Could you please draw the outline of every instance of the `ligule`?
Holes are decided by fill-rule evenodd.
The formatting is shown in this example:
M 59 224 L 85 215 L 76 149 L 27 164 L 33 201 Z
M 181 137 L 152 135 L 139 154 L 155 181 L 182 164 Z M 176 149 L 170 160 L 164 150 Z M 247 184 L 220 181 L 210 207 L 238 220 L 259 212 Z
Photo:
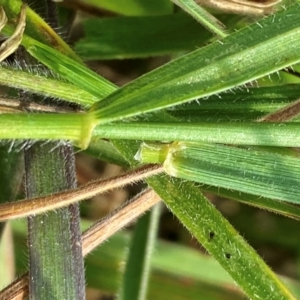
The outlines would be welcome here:
M 150 163 L 154 161 L 157 163 L 162 163 L 165 161 L 166 157 L 168 154 L 171 144 L 151 143 L 142 143 L 142 144 L 139 150 L 135 156 L 135 159 L 144 163 L 150 162 Z

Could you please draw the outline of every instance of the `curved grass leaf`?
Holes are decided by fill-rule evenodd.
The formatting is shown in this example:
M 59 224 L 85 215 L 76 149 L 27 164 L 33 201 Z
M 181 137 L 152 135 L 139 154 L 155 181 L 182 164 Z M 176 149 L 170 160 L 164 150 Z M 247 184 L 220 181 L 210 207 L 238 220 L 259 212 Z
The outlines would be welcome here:
M 51 70 L 58 74 L 70 82 L 91 94 L 99 98 L 99 100 L 110 93 L 115 90 L 115 88 L 112 83 L 100 76 L 96 73 L 92 71 L 81 63 L 77 62 L 56 50 L 31 38 L 27 36 L 23 36 L 22 44 L 31 55 L 45 65 Z

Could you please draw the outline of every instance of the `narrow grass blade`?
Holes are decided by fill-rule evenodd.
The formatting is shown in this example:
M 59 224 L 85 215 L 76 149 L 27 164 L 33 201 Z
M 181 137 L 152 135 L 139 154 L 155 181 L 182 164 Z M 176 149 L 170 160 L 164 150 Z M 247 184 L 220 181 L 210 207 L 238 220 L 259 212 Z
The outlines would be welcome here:
M 212 15 L 209 13 L 199 5 L 197 5 L 195 1 L 191 0 L 170 0 L 174 3 L 180 7 L 194 18 L 206 28 L 213 33 L 222 38 L 226 36 L 225 29 L 224 31 L 225 26 L 217 19 Z
M 93 135 L 94 138 L 129 139 L 157 140 L 174 141 L 174 140 L 232 144 L 243 145 L 277 146 L 280 147 L 299 147 L 300 143 L 300 137 L 298 133 L 300 129 L 300 125 L 298 122 L 290 123 L 275 123 L 267 122 L 263 123 L 253 122 L 243 122 L 195 123 L 183 123 L 179 122 L 161 123 L 136 122 L 132 123 L 123 123 L 103 124 L 94 128 Z M 85 148 L 89 145 L 93 127 L 93 120 L 90 119 L 91 115 L 86 113 L 76 114 L 64 114 L 2 114 L 0 120 L 0 139 L 50 139 L 54 140 L 63 139 L 67 139 L 72 141 L 80 147 Z
M 281 201 L 277 201 L 273 199 L 260 196 L 256 196 L 238 191 L 230 190 L 222 188 L 209 185 L 201 185 L 201 190 L 218 196 L 224 198 L 232 199 L 239 202 L 262 209 L 267 210 L 274 213 L 282 215 L 286 217 L 294 219 L 300 221 L 300 209 L 298 206 L 294 205 Z
M 150 212 L 148 212 L 138 220 L 135 228 L 130 247 L 129 256 L 127 260 L 126 267 L 124 273 L 120 300 L 142 300 L 146 299 L 149 275 L 150 275 L 150 265 L 156 239 L 157 229 L 161 209 L 160 205 L 156 205 Z
M 287 289 L 257 254 L 245 241 L 228 222 L 200 192 L 198 188 L 192 183 L 188 182 L 184 182 L 178 179 L 171 179 L 166 176 L 158 176 L 160 178 L 150 179 L 149 183 L 162 198 L 168 206 L 173 212 L 206 249 L 227 271 L 250 299 L 268 299 L 272 300 L 283 299 L 296 299 Z
M 74 85 L 64 81 L 62 78 L 53 78 L 50 74 L 46 76 L 37 70 L 22 70 L 6 65 L 2 64 L 0 68 L 0 84 L 18 89 L 22 89 L 28 92 L 44 96 L 79 104 L 84 107 L 88 107 L 97 102 L 99 98 Z
M 31 55 L 50 69 L 76 86 L 78 86 L 94 96 L 98 97 L 99 100 L 110 93 L 115 90 L 115 87 L 107 80 L 97 74 L 86 67 L 81 63 L 77 62 L 56 50 L 48 46 L 28 37 L 24 36 L 23 39 L 22 44 Z
M 156 152 L 160 153 L 159 159 L 161 160 L 165 157 L 164 164 L 164 168 L 167 173 L 173 176 L 223 188 L 230 189 L 259 196 L 281 200 L 294 203 L 300 203 L 299 198 L 299 191 L 298 187 L 300 183 L 299 177 L 300 163 L 299 158 L 266 151 L 248 149 L 244 149 L 221 145 L 175 142 L 169 146 L 163 145 L 161 151 L 157 151 L 154 147 L 145 145 L 140 152 L 140 158 L 145 157 L 146 163 L 151 157 L 151 153 Z M 156 161 L 158 154 L 154 153 L 153 157 Z
M 254 121 L 268 114 L 294 102 L 299 99 L 300 91 L 300 84 L 286 84 L 288 85 L 273 86 L 269 87 L 249 88 L 240 89 L 233 92 L 227 92 L 212 96 L 207 99 L 201 99 L 197 102 L 194 102 L 178 106 L 167 111 L 169 113 L 182 121 L 193 122 L 211 122 L 246 121 Z M 294 119 L 299 121 L 299 118 Z
M 77 86 L 83 86 L 83 88 L 100 98 L 112 92 L 112 84 L 108 81 L 101 77 L 84 66 L 81 60 L 71 49 L 53 30 L 50 26 L 46 23 L 33 11 L 27 6 L 26 15 L 26 28 L 25 33 L 23 36 L 22 44 L 28 51 L 32 55 L 41 62 L 48 67 Z M 9 19 L 14 20 L 14 22 L 5 26 L 3 33 L 11 35 L 14 30 L 18 20 L 17 16 L 21 8 L 22 2 L 18 0 L 8 2 L 4 0 L 0 0 L 0 4 L 4 6 Z M 88 84 L 84 85 L 85 81 Z
M 278 299 L 295 299 L 275 275 L 255 252 L 206 198 L 202 194 L 199 189 L 192 183 L 167 176 L 154 176 L 147 181 L 149 184 L 162 199 L 170 209 L 181 221 L 184 225 L 198 240 L 206 249 L 226 270 L 243 290 L 249 298 L 256 298 L 277 300 Z M 119 140 L 114 140 L 114 144 L 124 156 L 129 160 L 132 165 L 137 164 L 133 159 L 136 149 L 136 143 Z
M 299 23 L 300 5 L 295 3 L 285 10 L 277 13 L 232 34 L 223 39 L 182 57 L 150 73 L 145 75 L 120 89 L 92 107 L 91 111 L 99 122 L 108 122 L 168 107 L 231 89 L 296 63 L 300 60 L 299 50 L 300 42 L 298 38 L 300 31 Z M 272 56 L 268 50 L 272 48 Z

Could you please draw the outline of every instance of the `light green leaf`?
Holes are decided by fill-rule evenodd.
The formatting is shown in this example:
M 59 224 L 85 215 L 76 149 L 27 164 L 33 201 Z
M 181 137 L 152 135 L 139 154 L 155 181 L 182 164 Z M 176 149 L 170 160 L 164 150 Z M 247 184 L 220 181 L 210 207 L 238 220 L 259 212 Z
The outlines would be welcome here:
M 152 141 L 162 140 L 165 141 L 191 141 L 198 142 L 221 143 L 239 145 L 253 145 L 268 146 L 291 147 L 300 147 L 300 123 L 296 122 L 290 123 L 276 123 L 266 122 L 262 123 L 254 122 L 215 122 L 217 123 L 203 122 L 191 123 L 179 122 L 136 122 L 104 124 L 97 126 L 94 131 L 94 137 L 121 139 L 136 139 Z

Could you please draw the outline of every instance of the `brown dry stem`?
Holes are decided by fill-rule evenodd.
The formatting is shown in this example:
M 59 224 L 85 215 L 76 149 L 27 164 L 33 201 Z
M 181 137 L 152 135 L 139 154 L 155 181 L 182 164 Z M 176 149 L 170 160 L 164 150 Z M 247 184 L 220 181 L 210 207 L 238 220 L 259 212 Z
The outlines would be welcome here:
M 159 165 L 155 165 L 147 165 L 126 173 L 108 179 L 92 181 L 79 188 L 37 198 L 22 200 L 15 202 L 11 202 L 0 205 L 0 221 L 4 221 L 17 218 L 25 217 L 42 213 L 52 210 L 67 206 L 74 203 L 90 198 L 101 193 L 103 193 L 113 189 L 123 187 L 128 184 L 131 184 L 146 178 L 163 172 L 163 167 Z
M 116 210 L 110 215 L 97 222 L 82 234 L 82 246 L 83 256 L 85 256 L 119 230 L 130 223 L 135 219 L 160 201 L 159 197 L 152 189 L 146 189 L 134 198 L 126 203 Z M 21 300 L 28 296 L 28 273 L 26 273 L 0 292 L 0 299 L 11 300 Z

